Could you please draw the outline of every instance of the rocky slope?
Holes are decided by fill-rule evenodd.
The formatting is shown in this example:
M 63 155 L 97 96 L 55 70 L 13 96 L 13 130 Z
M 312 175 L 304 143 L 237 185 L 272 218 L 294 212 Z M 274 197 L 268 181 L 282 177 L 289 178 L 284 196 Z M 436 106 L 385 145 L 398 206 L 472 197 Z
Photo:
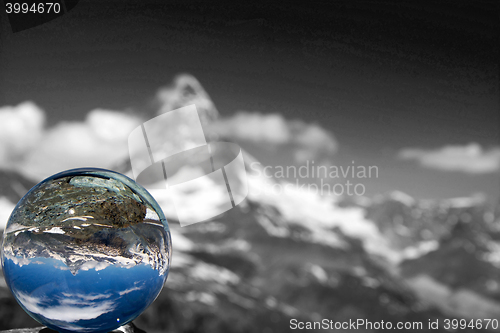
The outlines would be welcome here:
M 317 321 L 325 318 L 340 322 L 361 318 L 369 321 L 412 322 L 426 323 L 437 319 L 442 323 L 448 318 L 482 319 L 499 317 L 500 305 L 498 253 L 500 233 L 488 206 L 480 200 L 463 201 L 435 201 L 402 200 L 401 193 L 396 192 L 369 201 L 362 206 L 345 206 L 336 201 L 324 202 L 315 197 L 317 207 L 304 196 L 301 208 L 289 202 L 295 198 L 250 196 L 243 204 L 209 222 L 200 223 L 181 228 L 177 222 L 170 218 L 174 251 L 173 265 L 164 289 L 154 304 L 136 320 L 136 324 L 150 332 L 283 332 L 289 330 L 291 318 L 301 321 Z M 37 324 L 27 319 L 2 282 L 0 286 L 0 329 Z M 320 218 L 316 213 L 320 208 L 324 210 Z M 250 176 L 250 184 L 258 182 Z M 422 246 L 431 242 L 432 246 Z M 469 328 L 463 331 L 476 331 Z

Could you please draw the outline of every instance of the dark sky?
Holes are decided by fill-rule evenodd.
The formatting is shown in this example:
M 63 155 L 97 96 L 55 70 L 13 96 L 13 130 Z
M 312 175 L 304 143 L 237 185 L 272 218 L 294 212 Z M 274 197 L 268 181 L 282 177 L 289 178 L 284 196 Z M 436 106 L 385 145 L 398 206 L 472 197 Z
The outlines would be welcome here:
M 380 166 L 380 177 L 369 181 L 368 194 L 398 189 L 419 197 L 447 197 L 482 192 L 498 197 L 497 175 L 467 175 L 422 169 L 409 162 L 396 161 L 394 157 L 399 149 L 407 147 L 438 148 L 449 144 L 464 145 L 474 141 L 486 148 L 499 145 L 499 94 L 498 90 L 499 28 L 498 8 L 493 1 L 378 1 L 289 1 L 280 3 L 219 1 L 82 1 L 71 12 L 44 25 L 13 34 L 2 13 L 0 105 L 14 104 L 31 99 L 47 111 L 49 124 L 62 120 L 83 119 L 87 112 L 98 107 L 121 110 L 129 107 L 140 109 L 145 107 L 157 88 L 169 82 L 176 73 L 187 72 L 197 77 L 214 101 L 222 115 L 229 115 L 238 110 L 260 111 L 264 113 L 278 112 L 288 119 L 298 118 L 308 122 L 315 122 L 334 133 L 341 149 L 336 157 L 341 165 L 354 160 L 359 164 Z M 263 153 L 267 163 L 280 163 Z

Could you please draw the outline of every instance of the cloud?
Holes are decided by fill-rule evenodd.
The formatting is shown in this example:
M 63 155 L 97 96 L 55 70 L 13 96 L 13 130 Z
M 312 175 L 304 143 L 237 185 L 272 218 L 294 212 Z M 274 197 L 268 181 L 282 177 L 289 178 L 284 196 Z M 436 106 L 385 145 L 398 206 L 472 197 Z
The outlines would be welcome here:
M 18 169 L 31 178 L 40 180 L 53 174 L 68 169 L 82 167 L 95 167 L 110 168 L 116 163 L 128 157 L 128 134 L 142 122 L 137 117 L 123 112 L 99 109 L 89 112 L 84 121 L 74 122 L 62 122 L 51 128 L 44 128 L 45 113 L 32 102 L 24 102 L 15 107 L 6 107 L 0 108 L 0 167 Z
M 291 135 L 289 127 L 285 119 L 280 114 L 272 114 L 264 115 L 257 112 L 253 113 L 240 111 L 231 117 L 222 119 L 216 122 L 211 128 L 220 135 L 227 137 L 259 143 L 270 144 L 284 144 L 290 141 Z
M 61 171 L 73 168 L 86 167 L 112 168 L 129 157 L 128 144 L 128 134 L 144 121 L 133 115 L 118 111 L 99 109 L 89 112 L 83 121 L 61 122 L 49 128 L 45 126 L 45 112 L 32 102 L 25 102 L 15 106 L 0 107 L 0 168 L 16 169 L 33 180 L 39 180 Z M 206 130 L 231 139 L 252 142 L 271 149 L 283 149 L 281 151 L 294 157 L 296 162 L 303 163 L 308 160 L 327 160 L 337 151 L 337 142 L 332 133 L 315 124 L 309 124 L 299 120 L 286 120 L 281 114 L 263 114 L 256 112 L 239 112 L 232 116 L 216 120 L 212 119 Z M 199 84 L 185 76 L 181 76 L 173 87 L 178 90 L 194 86 L 200 91 Z M 174 97 L 165 95 L 169 90 L 163 90 L 163 102 Z
M 337 151 L 338 144 L 332 133 L 315 124 L 308 124 L 299 120 L 288 121 L 281 114 L 263 114 L 256 112 L 246 112 L 240 111 L 233 116 L 221 119 L 215 122 L 209 129 L 222 136 L 237 140 L 242 140 L 264 145 L 271 148 L 276 148 L 280 146 L 289 145 L 293 147 L 296 162 L 303 163 L 307 160 L 329 157 Z
M 15 106 L 8 106 L 0 107 L 0 167 L 12 167 L 24 157 L 26 153 L 34 149 L 37 145 L 43 135 L 43 129 L 45 121 L 45 116 L 44 111 L 37 106 L 32 102 L 27 101 Z
M 86 301 L 93 301 L 101 299 L 105 299 L 109 298 L 113 295 L 111 294 L 99 294 L 93 293 L 89 294 L 73 293 L 74 294 L 62 292 L 63 295 L 69 299 L 71 298 L 72 299 L 77 298 L 82 299 Z
M 141 287 L 133 287 L 119 292 L 119 295 L 122 296 L 126 294 L 130 293 L 134 291 L 138 291 L 144 289 L 144 282 Z
M 11 213 L 15 207 L 15 204 L 11 202 L 6 198 L 4 197 L 0 197 L 0 231 L 4 229 L 9 219 Z
M 128 134 L 141 123 L 134 117 L 121 112 L 98 109 L 91 111 L 83 122 L 62 122 L 45 132 L 43 137 L 36 149 L 30 152 L 25 160 L 24 171 L 29 174 L 41 179 L 62 170 L 81 167 L 97 167 L 110 168 L 115 163 L 128 157 Z
M 321 156 L 326 157 L 335 154 L 338 148 L 338 144 L 333 134 L 327 131 L 318 125 L 316 124 L 307 124 L 301 121 L 297 121 L 290 122 L 293 141 L 297 146 L 295 153 L 295 160 L 300 163 L 304 163 L 308 160 L 313 160 Z
M 465 146 L 455 145 L 448 145 L 438 149 L 430 150 L 415 148 L 406 148 L 401 150 L 398 154 L 398 158 L 404 160 L 416 160 L 421 166 L 434 169 L 449 171 L 455 171 L 473 174 L 480 174 L 498 172 L 500 169 L 500 147 L 491 148 L 487 150 L 483 149 L 478 143 L 471 143 Z
M 116 306 L 112 301 L 102 301 L 98 302 L 88 301 L 83 299 L 79 300 L 69 298 L 61 300 L 61 305 L 55 306 L 47 306 L 44 299 L 31 296 L 17 291 L 17 296 L 25 308 L 29 311 L 44 317 L 48 319 L 69 322 L 75 322 L 81 320 L 88 320 L 96 318 L 105 313 L 113 311 Z

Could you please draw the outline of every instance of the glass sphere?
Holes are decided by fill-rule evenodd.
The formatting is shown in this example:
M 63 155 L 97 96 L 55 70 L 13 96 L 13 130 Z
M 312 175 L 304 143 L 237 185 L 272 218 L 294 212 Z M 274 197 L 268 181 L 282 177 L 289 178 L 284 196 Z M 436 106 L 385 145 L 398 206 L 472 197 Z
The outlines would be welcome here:
M 108 332 L 133 320 L 151 304 L 161 291 L 169 271 L 171 256 L 171 237 L 167 222 L 159 205 L 145 189 L 124 175 L 104 169 L 75 169 L 60 173 L 46 179 L 35 186 L 20 200 L 11 215 L 4 232 L 1 258 L 5 279 L 14 296 L 26 312 L 40 323 L 60 332 Z

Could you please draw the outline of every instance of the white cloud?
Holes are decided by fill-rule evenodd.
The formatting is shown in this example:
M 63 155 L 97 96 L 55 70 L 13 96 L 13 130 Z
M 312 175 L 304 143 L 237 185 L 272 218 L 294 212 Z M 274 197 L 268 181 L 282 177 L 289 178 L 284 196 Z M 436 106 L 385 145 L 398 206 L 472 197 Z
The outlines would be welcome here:
M 15 107 L 6 107 L 0 108 L 0 167 L 15 168 L 22 171 L 31 178 L 40 180 L 53 174 L 68 169 L 82 167 L 95 167 L 110 168 L 116 163 L 128 157 L 128 134 L 141 123 L 138 117 L 122 112 L 99 109 L 89 112 L 85 120 L 78 122 L 61 122 L 52 128 L 44 129 L 44 122 L 45 116 L 43 111 L 31 102 L 24 102 Z
M 133 115 L 123 112 L 98 109 L 91 111 L 83 121 L 61 122 L 52 127 L 46 128 L 44 111 L 31 102 L 25 102 L 15 106 L 0 107 L 0 168 L 16 169 L 34 180 L 39 180 L 61 171 L 73 168 L 86 167 L 95 167 L 110 168 L 128 158 L 128 136 L 132 130 L 141 124 L 142 120 Z M 298 120 L 291 121 L 278 114 L 263 114 L 255 112 L 239 112 L 233 116 L 214 121 L 208 129 L 228 138 L 263 144 L 266 148 L 279 149 L 294 157 L 296 162 L 303 163 L 307 160 L 317 160 L 328 159 L 337 151 L 337 143 L 332 133 L 315 124 L 308 124 Z
M 62 122 L 46 131 L 38 146 L 27 155 L 23 170 L 39 179 L 67 169 L 82 167 L 97 167 L 110 168 L 116 163 L 128 157 L 128 136 L 132 129 L 140 124 L 139 120 L 134 117 L 121 112 L 104 110 L 99 110 L 90 111 L 84 122 Z
M 4 229 L 12 212 L 15 207 L 15 204 L 11 202 L 5 197 L 0 197 L 0 231 Z
M 111 294 L 98 294 L 94 293 L 88 294 L 72 293 L 74 294 L 62 292 L 63 295 L 69 299 L 73 299 L 75 298 L 82 299 L 86 301 L 94 301 L 96 300 L 109 298 L 113 295 Z
M 486 150 L 476 143 L 471 143 L 465 146 L 455 145 L 448 145 L 438 149 L 429 150 L 416 148 L 410 148 L 402 149 L 398 154 L 398 158 L 405 160 L 415 160 L 422 166 L 429 168 L 450 171 L 458 171 L 473 174 L 479 174 L 496 172 L 500 170 L 500 147 L 491 148 Z
M 231 117 L 218 120 L 211 128 L 220 135 L 237 139 L 260 143 L 277 144 L 284 144 L 290 141 L 291 135 L 289 127 L 285 119 L 280 114 L 270 114 L 266 115 L 255 112 L 240 112 Z
M 122 112 L 105 110 L 103 109 L 96 109 L 87 114 L 86 123 L 92 130 L 98 139 L 109 142 L 123 142 L 134 128 L 138 126 L 139 120 L 134 116 L 128 115 Z
M 60 306 L 46 306 L 44 299 L 31 296 L 18 291 L 17 296 L 25 308 L 29 311 L 49 319 L 68 322 L 75 322 L 81 320 L 88 320 L 96 318 L 105 313 L 112 311 L 117 306 L 112 302 L 110 301 L 92 302 L 81 300 L 63 299 Z
M 130 293 L 134 291 L 136 291 L 144 289 L 144 282 L 141 287 L 133 287 L 119 292 L 119 295 L 122 296 L 126 294 Z
M 311 160 L 321 158 L 327 158 L 334 154 L 337 150 L 338 145 L 336 140 L 332 133 L 315 124 L 308 124 L 299 120 L 289 121 L 279 114 L 263 114 L 256 112 L 246 112 L 240 111 L 231 117 L 220 119 L 209 128 L 219 135 L 236 140 L 242 140 L 265 145 L 272 148 L 285 145 L 292 145 L 296 162 L 303 163 L 307 160 Z
M 43 128 L 45 120 L 44 112 L 32 102 L 27 101 L 15 106 L 8 106 L 0 107 L 0 167 L 12 167 L 24 157 L 27 152 L 33 150 L 37 145 L 43 134 Z
M 301 121 L 290 122 L 293 141 L 297 146 L 297 149 L 295 153 L 295 160 L 300 163 L 304 163 L 308 160 L 313 160 L 319 157 L 327 157 L 332 155 L 338 150 L 338 145 L 336 140 L 332 133 L 328 132 L 317 124 L 307 124 Z

